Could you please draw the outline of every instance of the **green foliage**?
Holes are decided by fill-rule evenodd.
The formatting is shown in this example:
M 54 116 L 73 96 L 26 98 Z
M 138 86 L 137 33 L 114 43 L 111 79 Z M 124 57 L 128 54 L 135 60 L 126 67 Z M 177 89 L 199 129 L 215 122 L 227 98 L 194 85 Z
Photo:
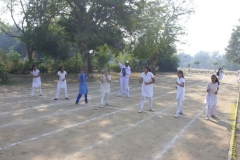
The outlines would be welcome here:
M 38 65 L 38 68 L 40 72 L 40 73 L 45 74 L 43 73 L 48 73 L 48 68 L 44 66 L 40 65 L 39 67 Z
M 66 60 L 63 61 L 58 64 L 58 67 L 63 65 L 64 66 L 66 71 L 68 72 L 66 73 L 78 73 L 82 67 L 83 64 L 82 61 L 80 54 L 78 54 L 74 56 L 66 59 Z
M 7 69 L 9 73 L 15 73 L 20 71 L 22 66 L 20 63 L 21 57 L 21 55 L 15 51 L 11 48 L 10 48 L 9 52 L 7 54 Z
M 177 70 L 178 65 L 179 61 L 179 59 L 177 55 L 175 54 L 170 57 L 166 56 L 167 57 L 161 57 L 158 64 L 158 71 L 165 72 L 176 72 Z
M 98 47 L 94 53 L 94 54 L 95 55 L 91 56 L 92 60 L 92 64 L 93 64 L 95 70 L 102 71 L 103 68 L 104 70 L 104 68 L 109 66 L 108 61 L 109 63 L 110 57 L 110 51 L 107 44 L 106 43 L 105 45 Z
M 6 65 L 7 60 L 6 56 L 7 57 L 5 52 L 1 50 L 0 51 L 0 81 L 1 83 L 5 83 L 5 82 L 9 81 L 10 78 L 9 78 L 7 70 L 7 66 Z
M 195 61 L 194 64 L 198 66 L 200 63 L 199 61 Z
M 226 52 L 226 58 L 230 61 L 239 65 L 240 65 L 240 55 L 239 57 L 240 53 L 240 26 L 237 26 L 236 29 L 233 29 L 233 32 L 229 41 L 229 43 L 226 49 L 225 48 Z

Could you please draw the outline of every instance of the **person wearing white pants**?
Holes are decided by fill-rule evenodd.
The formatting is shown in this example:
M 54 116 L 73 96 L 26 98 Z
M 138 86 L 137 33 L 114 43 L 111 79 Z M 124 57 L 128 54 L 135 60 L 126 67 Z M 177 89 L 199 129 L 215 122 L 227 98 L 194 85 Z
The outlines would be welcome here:
M 64 89 L 65 94 L 65 98 L 68 100 L 67 88 L 66 77 L 67 73 L 68 72 L 64 71 L 64 66 L 61 66 L 59 69 L 58 74 L 57 72 L 58 78 L 58 82 L 57 86 L 56 95 L 54 100 L 58 100 L 60 94 L 60 90 L 63 89 Z
M 223 68 L 219 68 L 218 73 L 218 81 L 221 82 L 223 78 L 224 73 Z
M 109 102 L 110 84 L 111 82 L 111 76 L 109 75 L 107 70 L 106 69 L 103 76 L 102 74 L 101 80 L 101 84 L 100 88 L 101 94 L 101 104 L 100 106 L 102 109 L 103 105 L 105 96 L 106 94 L 106 104 L 107 106 L 111 106 L 111 104 Z
M 239 69 L 236 75 L 238 77 L 237 82 L 240 83 L 240 71 Z
M 219 89 L 219 85 L 220 85 L 219 81 L 216 75 L 212 75 L 211 77 L 211 81 L 213 82 L 209 82 L 207 85 L 207 89 L 206 100 L 205 100 L 207 105 L 206 110 L 206 119 L 207 121 L 210 117 L 210 116 L 214 118 L 217 118 L 216 113 L 217 98 L 217 94 Z
M 176 96 L 177 102 L 177 110 L 175 116 L 175 118 L 179 117 L 179 114 L 183 114 L 182 107 L 182 103 L 184 99 L 185 93 L 185 81 L 183 73 L 184 72 L 180 70 L 177 72 L 178 78 L 176 83 L 177 87 L 176 86 L 177 90 Z
M 125 93 L 127 98 L 128 96 L 128 99 L 130 95 L 129 92 L 129 78 L 131 74 L 131 68 L 129 66 L 129 61 L 127 61 L 126 60 L 125 65 L 123 65 L 119 62 L 117 60 L 118 65 L 121 69 L 120 74 L 120 87 L 118 95 L 118 97 L 121 97 L 122 95 L 122 90 L 124 86 L 125 89 Z
M 155 83 L 154 75 L 150 72 L 150 70 L 148 66 L 144 66 L 143 69 L 144 72 L 142 73 L 141 74 L 139 82 L 140 83 L 142 84 L 141 92 L 142 90 L 142 96 L 140 104 L 140 110 L 137 112 L 142 113 L 143 111 L 143 109 L 146 97 L 147 98 L 149 98 L 149 111 L 154 111 L 154 109 L 152 107 L 153 88 L 153 83 Z
M 30 99 L 31 98 L 34 96 L 34 88 L 39 88 L 39 95 L 42 96 L 43 96 L 41 88 L 41 84 L 40 71 L 38 70 L 36 65 L 33 65 L 32 70 L 30 73 L 31 77 L 33 77 L 32 86 L 31 95 Z

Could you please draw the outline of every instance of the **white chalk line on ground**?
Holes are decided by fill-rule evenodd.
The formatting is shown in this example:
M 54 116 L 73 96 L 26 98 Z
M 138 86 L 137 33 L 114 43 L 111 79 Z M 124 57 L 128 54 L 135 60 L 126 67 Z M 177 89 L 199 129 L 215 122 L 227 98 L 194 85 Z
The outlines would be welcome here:
M 138 121 L 132 125 L 128 127 L 124 128 L 119 131 L 115 132 L 114 134 L 110 135 L 102 140 L 95 142 L 94 144 L 87 147 L 85 147 L 79 151 L 73 154 L 74 157 L 76 157 L 80 156 L 83 152 L 91 149 L 97 146 L 102 144 L 104 142 L 124 132 L 132 128 L 137 126 L 141 123 L 145 122 L 145 121 L 154 117 L 158 115 L 150 115 L 152 116 L 143 119 L 139 121 Z M 161 111 L 159 112 L 164 112 L 164 111 L 177 104 L 172 104 L 174 105 L 171 105 L 165 108 Z M 70 160 L 70 157 L 67 157 L 63 160 Z
M 115 114 L 119 112 L 124 111 L 128 108 L 129 108 L 140 105 L 140 103 L 133 105 L 132 106 L 123 108 L 123 109 L 108 113 L 94 118 L 90 119 L 74 124 L 67 127 L 62 128 L 54 131 L 43 134 L 39 136 L 34 137 L 32 138 L 17 142 L 10 144 L 0 148 L 0 150 L 8 149 L 9 148 L 13 146 L 14 146 L 27 142 L 40 139 L 41 138 L 57 133 L 64 130 L 78 126 L 94 120 L 102 118 L 110 115 Z M 160 98 L 172 93 L 174 92 L 170 92 L 170 93 L 165 94 L 158 97 L 153 98 L 155 99 Z
M 191 121 L 186 124 L 188 125 L 185 125 L 183 129 L 175 135 L 173 139 L 171 139 L 169 143 L 164 147 L 163 151 L 154 158 L 152 159 L 156 160 L 162 157 L 171 147 L 182 133 L 194 122 L 195 122 L 198 117 L 203 113 L 205 109 L 203 110 L 196 115 Z
M 94 105 L 89 105 L 82 107 L 80 107 L 68 110 L 64 110 L 53 114 L 41 116 L 33 119 L 28 119 L 20 121 L 19 121 L 12 123 L 5 124 L 0 126 L 0 129 L 6 127 L 18 124 L 27 122 L 37 120 L 44 118 L 49 118 L 47 117 L 52 118 L 53 116 L 60 115 L 69 114 L 69 112 L 77 111 L 86 109 L 91 107 L 100 106 L 100 104 L 92 104 Z M 135 93 L 137 94 L 132 94 L 134 97 L 134 95 L 138 95 L 140 93 Z M 117 99 L 116 99 L 111 102 L 117 101 Z
M 28 108 L 16 110 L 12 110 L 5 112 L 1 112 L 0 115 L 13 113 L 17 112 L 21 112 L 34 109 L 44 108 L 48 108 L 49 106 L 60 105 L 58 104 L 69 103 L 75 103 L 75 101 L 66 100 L 62 101 L 64 100 L 58 100 L 57 102 L 52 100 L 51 102 L 53 102 L 52 104 L 37 106 L 38 107 L 33 107 L 29 108 L 31 107 Z M 100 93 L 99 95 L 95 96 L 91 96 L 88 98 L 92 98 L 101 97 Z M 141 88 L 133 88 L 135 89 L 131 89 L 131 91 L 138 90 Z M 119 93 L 117 92 L 110 92 L 110 95 Z
M 197 118 L 198 120 L 198 118 L 206 109 L 206 108 L 204 109 L 200 112 L 189 122 L 188 122 L 186 126 L 184 126 L 184 128 L 173 137 L 170 141 L 164 148 L 162 152 L 161 152 L 152 159 L 155 160 L 156 160 L 161 158 L 172 146 L 183 132 L 185 132 L 185 131 L 192 123 L 196 121 Z M 222 89 L 226 88 L 225 87 L 229 85 L 229 83 L 234 79 L 231 79 Z
M 26 102 L 30 100 L 30 101 L 33 100 L 31 101 L 38 100 L 43 100 L 41 99 L 29 98 L 29 99 L 21 101 L 16 101 L 2 104 L 1 106 L 2 106 L 14 103 L 19 103 Z M 47 99 L 52 101 L 55 97 L 55 95 L 53 95 L 57 92 L 53 92 L 53 94 L 49 95 L 44 94 L 43 96 L 39 96 L 43 98 L 52 96 L 54 98 L 51 98 Z M 69 94 L 68 92 L 68 96 L 71 95 L 76 95 L 79 93 L 77 92 L 75 93 L 71 93 Z M 98 87 L 92 87 L 95 88 L 99 88 L 96 90 L 93 91 L 99 91 L 99 92 L 100 94 L 100 90 L 99 90 L 100 86 L 96 86 Z M 130 86 L 130 92 L 132 89 L 131 90 L 132 86 L 138 85 L 140 84 L 138 84 L 134 84 Z M 113 87 L 110 89 L 117 89 L 120 87 Z M 60 91 L 65 91 L 63 89 Z M 74 89 L 77 90 L 78 90 L 78 88 Z M 91 92 L 90 90 L 89 92 Z

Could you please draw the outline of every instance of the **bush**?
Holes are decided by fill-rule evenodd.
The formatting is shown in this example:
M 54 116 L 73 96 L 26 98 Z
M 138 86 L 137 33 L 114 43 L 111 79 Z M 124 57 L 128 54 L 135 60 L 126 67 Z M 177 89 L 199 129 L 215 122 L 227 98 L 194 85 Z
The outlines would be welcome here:
M 48 68 L 41 65 L 42 66 L 38 66 L 38 68 L 41 74 L 42 72 L 43 74 L 46 73 L 48 73 Z
M 111 65 L 110 66 L 110 70 L 116 72 L 120 72 L 121 69 L 120 69 L 118 65 L 113 65 L 115 64 Z
M 9 81 L 10 79 L 10 77 L 8 75 L 7 69 L 6 69 L 4 64 L 2 63 L 0 63 L 0 82 L 4 83 L 5 82 Z
M 179 63 L 179 59 L 177 55 L 173 55 L 170 57 L 161 57 L 158 64 L 158 71 L 165 72 L 176 72 L 177 70 L 178 65 Z
M 83 64 L 82 62 L 82 58 L 81 57 L 79 53 L 77 57 L 75 56 L 69 58 L 65 61 L 63 62 L 59 62 L 58 67 L 63 66 L 64 66 L 67 73 L 78 73 L 80 70 Z

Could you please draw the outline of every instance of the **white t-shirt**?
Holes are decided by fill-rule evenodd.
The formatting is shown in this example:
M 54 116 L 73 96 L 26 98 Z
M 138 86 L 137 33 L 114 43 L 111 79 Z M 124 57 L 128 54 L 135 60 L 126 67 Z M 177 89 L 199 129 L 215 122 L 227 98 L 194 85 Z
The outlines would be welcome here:
M 145 97 L 153 97 L 153 84 L 149 84 L 147 85 L 144 83 L 147 83 L 152 82 L 152 78 L 154 78 L 154 76 L 151 72 L 147 72 L 147 75 L 144 71 L 142 74 L 141 72 L 141 78 L 143 79 L 142 88 L 142 96 Z
M 103 82 L 101 83 L 100 90 L 102 93 L 109 93 L 110 91 L 110 84 L 107 80 L 105 75 L 102 75 L 102 78 Z M 107 76 L 108 80 L 111 80 L 111 76 L 109 75 Z
M 178 78 L 177 81 L 178 84 L 183 84 L 184 82 L 184 87 L 182 87 L 178 85 L 177 86 L 177 90 L 176 99 L 183 100 L 184 100 L 185 92 L 185 80 L 182 76 L 181 78 Z
M 38 76 L 40 72 L 37 68 L 35 72 L 34 70 L 30 72 L 33 77 L 32 87 L 37 88 L 41 86 L 41 81 L 40 77 L 36 77 L 34 76 Z
M 61 71 L 58 71 L 57 76 L 58 74 L 59 78 L 57 88 L 66 88 L 66 80 L 63 81 L 64 78 L 65 80 L 65 78 L 67 74 L 67 73 L 65 70 L 62 74 Z

